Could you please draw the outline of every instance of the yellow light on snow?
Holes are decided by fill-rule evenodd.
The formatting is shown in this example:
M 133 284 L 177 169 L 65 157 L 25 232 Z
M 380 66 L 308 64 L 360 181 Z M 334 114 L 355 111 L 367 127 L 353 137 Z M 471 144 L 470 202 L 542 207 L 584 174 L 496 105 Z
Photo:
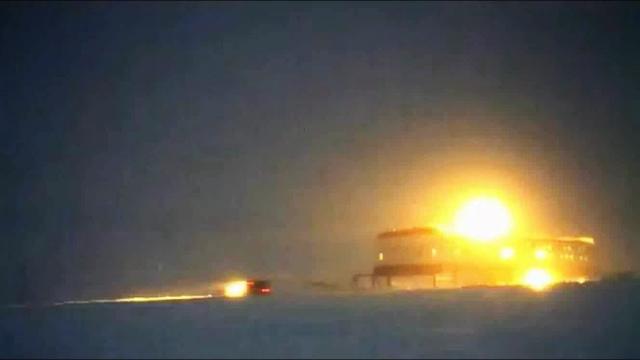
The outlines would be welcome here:
M 515 254 L 515 252 L 512 248 L 508 247 L 507 247 L 500 249 L 500 258 L 503 260 L 508 260 L 513 258 Z
M 244 281 L 233 281 L 226 284 L 225 283 L 224 292 L 225 297 L 233 298 L 237 298 L 246 296 L 248 291 L 248 286 L 247 282 L 243 280 Z
M 457 233 L 463 236 L 480 241 L 488 241 L 508 234 L 512 226 L 512 219 L 508 209 L 499 199 L 483 197 L 471 200 L 462 207 L 456 215 L 454 222 L 454 227 Z
M 523 281 L 525 285 L 537 291 L 540 291 L 546 289 L 552 283 L 553 279 L 550 273 L 543 269 L 530 269 L 525 275 Z
M 202 295 L 176 295 L 154 296 L 144 297 L 140 296 L 136 297 L 119 298 L 113 299 L 105 299 L 83 300 L 66 301 L 54 303 L 55 306 L 66 305 L 94 304 L 101 303 L 129 303 L 152 302 L 175 301 L 184 301 L 202 299 L 212 298 L 213 294 L 204 294 Z
M 547 252 L 543 249 L 536 249 L 534 253 L 536 259 L 541 260 L 543 260 L 547 258 Z
M 143 297 L 139 297 L 119 298 L 112 301 L 114 302 L 146 302 L 173 301 L 190 300 L 210 298 L 213 296 L 208 294 L 206 295 L 173 295 L 161 296 Z

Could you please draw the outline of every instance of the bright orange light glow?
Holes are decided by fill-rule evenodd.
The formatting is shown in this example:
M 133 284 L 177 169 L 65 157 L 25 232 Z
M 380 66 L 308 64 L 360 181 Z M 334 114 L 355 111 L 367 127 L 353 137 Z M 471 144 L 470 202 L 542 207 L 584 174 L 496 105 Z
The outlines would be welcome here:
M 500 258 L 503 260 L 508 260 L 513 258 L 515 254 L 515 252 L 512 248 L 508 247 L 507 247 L 500 249 Z
M 237 298 L 246 296 L 248 291 L 248 286 L 247 281 L 242 280 L 240 281 L 233 281 L 226 284 L 225 283 L 224 292 L 225 297 L 233 298 Z
M 541 260 L 542 260 L 546 259 L 548 255 L 547 253 L 548 252 L 543 249 L 536 249 L 534 253 L 536 259 Z
M 564 236 L 562 237 L 558 237 L 559 240 L 574 241 L 578 241 L 586 243 L 593 245 L 595 245 L 595 242 L 593 237 L 581 236 L 583 237 L 574 237 Z
M 530 269 L 525 275 L 523 279 L 523 284 L 535 290 L 540 291 L 545 289 L 552 284 L 553 280 L 551 274 L 547 271 L 543 269 Z
M 480 197 L 472 200 L 465 204 L 458 212 L 454 221 L 454 228 L 457 233 L 463 236 L 480 241 L 489 241 L 507 235 L 510 231 L 512 227 L 512 219 L 509 211 L 505 205 L 498 199 L 486 197 Z

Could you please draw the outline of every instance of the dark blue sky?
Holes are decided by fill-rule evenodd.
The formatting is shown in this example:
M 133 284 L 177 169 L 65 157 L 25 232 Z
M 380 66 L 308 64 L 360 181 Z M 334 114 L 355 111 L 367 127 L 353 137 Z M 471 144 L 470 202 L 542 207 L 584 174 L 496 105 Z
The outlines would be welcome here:
M 632 3 L 254 3 L 77 3 L 1 3 L 0 10 L 0 159 L 2 166 L 2 294 L 5 301 L 16 299 L 23 283 L 40 297 L 65 297 L 95 294 L 190 279 L 206 280 L 234 273 L 345 278 L 368 267 L 370 239 L 378 232 L 393 226 L 410 226 L 426 218 L 456 186 L 504 187 L 523 195 L 521 201 L 546 232 L 594 235 L 611 265 L 630 266 L 638 259 L 637 216 L 640 204 L 638 154 L 640 103 L 640 7 Z

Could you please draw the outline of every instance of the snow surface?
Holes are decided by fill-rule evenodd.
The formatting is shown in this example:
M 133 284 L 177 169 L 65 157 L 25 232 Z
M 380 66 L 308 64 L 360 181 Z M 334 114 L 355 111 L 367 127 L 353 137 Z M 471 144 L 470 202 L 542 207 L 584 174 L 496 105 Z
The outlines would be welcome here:
M 0 357 L 113 358 L 284 358 L 345 357 L 349 358 L 500 357 L 617 357 L 640 357 L 640 285 L 628 284 L 566 287 L 542 294 L 516 288 L 421 291 L 368 294 L 278 294 L 276 286 L 272 297 L 233 300 L 215 299 L 175 303 L 73 305 L 32 309 L 4 309 L 0 311 Z

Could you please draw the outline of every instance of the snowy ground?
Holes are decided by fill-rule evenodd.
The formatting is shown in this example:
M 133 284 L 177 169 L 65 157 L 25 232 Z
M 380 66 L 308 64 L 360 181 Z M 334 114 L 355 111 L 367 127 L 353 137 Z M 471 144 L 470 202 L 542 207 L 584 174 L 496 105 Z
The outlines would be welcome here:
M 277 358 L 345 357 L 352 358 L 396 357 L 401 358 L 432 357 L 640 357 L 640 286 L 636 283 L 558 289 L 547 293 L 537 293 L 517 288 L 422 291 L 376 294 L 301 294 L 285 296 L 277 293 L 268 298 L 249 298 L 236 301 L 216 299 L 176 303 L 70 305 L 37 309 L 4 309 L 0 311 L 0 357 L 176 358 L 211 357 L 237 358 L 244 357 Z

